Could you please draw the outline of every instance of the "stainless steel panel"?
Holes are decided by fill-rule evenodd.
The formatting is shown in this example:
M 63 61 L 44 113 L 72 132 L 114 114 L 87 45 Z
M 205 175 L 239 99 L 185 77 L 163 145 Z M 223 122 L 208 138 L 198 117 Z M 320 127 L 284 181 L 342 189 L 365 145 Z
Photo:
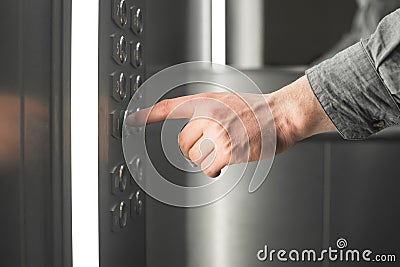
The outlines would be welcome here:
M 324 0 L 304 0 L 300 1 L 282 0 L 264 0 L 261 13 L 263 33 L 255 32 L 253 27 L 248 29 L 249 21 L 245 21 L 249 15 L 238 16 L 236 10 L 247 3 L 258 2 L 246 0 L 227 0 L 227 63 L 236 66 L 246 66 L 255 67 L 260 64 L 260 60 L 256 58 L 250 59 L 246 58 L 246 54 L 255 55 L 262 55 L 264 65 L 304 65 L 308 64 L 331 48 L 342 36 L 346 32 L 350 29 L 356 6 L 355 0 L 341 0 L 334 1 Z M 260 11 L 251 9 L 241 10 L 242 14 L 252 12 L 251 16 L 260 18 Z M 253 46 L 252 42 L 247 42 L 242 39 L 247 35 L 251 35 L 246 39 L 257 40 L 257 47 Z M 262 47 L 260 52 L 259 46 L 260 42 Z
M 147 46 L 146 63 L 146 76 L 150 76 L 164 68 L 183 62 L 201 60 L 211 61 L 211 0 L 172 0 L 168 1 L 158 0 L 148 0 L 146 14 L 146 42 Z M 187 225 L 189 213 L 188 209 L 172 207 L 161 203 L 147 196 L 145 209 L 146 219 L 146 231 L 147 267 L 165 266 L 186 267 L 191 256 L 190 251 Z M 185 181 L 185 175 L 174 169 L 169 169 L 160 157 L 157 161 L 162 170 L 172 172 L 172 177 L 177 177 L 180 181 Z M 152 140 L 151 145 L 151 151 L 155 154 L 159 153 L 160 148 L 158 140 Z M 148 130 L 156 133 L 159 129 L 159 125 L 154 125 Z M 169 95 L 169 97 L 178 96 L 186 92 L 180 91 Z M 149 94 L 158 94 L 158 92 L 145 92 Z
M 188 240 L 190 240 L 187 252 L 191 257 L 187 266 L 203 267 L 208 266 L 238 266 L 281 266 L 283 263 L 271 262 L 258 262 L 256 253 L 266 245 L 270 247 L 291 249 L 322 248 L 323 219 L 324 157 L 324 148 L 323 143 L 310 144 L 304 143 L 299 145 L 287 153 L 276 158 L 267 180 L 257 192 L 252 194 L 248 194 L 248 187 L 249 177 L 245 177 L 239 185 L 227 196 L 215 204 L 202 208 L 190 210 L 188 228 Z M 322 266 L 321 263 L 284 263 L 289 266 Z
M 70 87 L 69 79 L 70 56 L 70 1 L 61 2 L 48 0 L 30 1 L 19 0 L 17 1 L 2 1 L 0 5 L 0 32 L 1 36 L 0 53 L 0 101 L 2 121 L 0 139 L 0 209 L 2 213 L 2 219 L 0 223 L 0 266 L 72 266 L 71 243 L 70 164 Z
M 399 256 L 398 251 L 400 239 L 399 229 L 400 219 L 397 212 L 400 208 L 399 195 L 400 182 L 398 172 L 398 154 L 400 149 L 399 134 L 397 138 L 387 139 L 377 139 L 373 141 L 359 142 L 333 143 L 332 148 L 332 163 L 330 213 L 330 243 L 334 246 L 337 239 L 342 237 L 348 240 L 348 247 L 363 250 L 367 248 L 377 253 L 388 254 L 392 253 L 397 254 L 397 262 Z M 363 266 L 367 264 L 371 266 L 398 266 L 398 263 L 342 263 L 336 262 L 329 266 Z

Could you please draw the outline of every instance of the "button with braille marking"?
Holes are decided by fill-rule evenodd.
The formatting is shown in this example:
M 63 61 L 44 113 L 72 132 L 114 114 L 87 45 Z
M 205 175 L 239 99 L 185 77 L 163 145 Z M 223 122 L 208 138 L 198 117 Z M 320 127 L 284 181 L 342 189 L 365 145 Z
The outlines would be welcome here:
M 113 7 L 113 18 L 115 22 L 118 26 L 123 27 L 125 26 L 128 20 L 128 10 L 126 0 L 114 0 Z
M 125 36 L 116 34 L 116 35 L 113 36 L 113 57 L 116 62 L 120 64 L 124 64 L 126 61 L 128 57 L 128 44 L 126 40 Z
M 132 7 L 131 10 L 132 19 L 131 20 L 131 28 L 133 32 L 137 35 L 139 35 L 143 32 L 144 22 L 143 13 L 141 9 L 137 7 Z
M 386 122 L 383 120 L 377 120 L 373 122 L 372 126 L 375 128 L 381 129 L 385 127 L 386 126 Z
M 135 43 L 132 43 L 131 46 L 131 63 L 135 68 L 139 68 L 143 63 L 143 51 L 142 44 L 139 42 Z

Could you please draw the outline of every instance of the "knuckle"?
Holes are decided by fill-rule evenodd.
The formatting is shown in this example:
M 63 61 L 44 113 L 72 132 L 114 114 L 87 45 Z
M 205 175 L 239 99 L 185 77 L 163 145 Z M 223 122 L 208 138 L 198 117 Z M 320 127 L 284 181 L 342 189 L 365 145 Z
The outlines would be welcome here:
M 159 109 L 160 112 L 164 114 L 170 113 L 169 112 L 169 107 L 170 105 L 169 100 L 163 100 L 161 101 L 157 104 L 157 105 Z
M 215 119 L 218 118 L 219 113 L 219 109 L 215 107 L 213 107 L 209 109 L 208 112 L 210 117 Z
M 209 92 L 205 93 L 201 93 L 199 96 L 202 98 L 209 98 L 207 99 L 215 98 L 215 93 Z
M 201 93 L 197 96 L 200 98 L 209 98 L 209 93 Z
M 210 177 L 214 177 L 214 171 L 210 168 L 208 168 L 202 171 L 206 174 L 206 175 Z

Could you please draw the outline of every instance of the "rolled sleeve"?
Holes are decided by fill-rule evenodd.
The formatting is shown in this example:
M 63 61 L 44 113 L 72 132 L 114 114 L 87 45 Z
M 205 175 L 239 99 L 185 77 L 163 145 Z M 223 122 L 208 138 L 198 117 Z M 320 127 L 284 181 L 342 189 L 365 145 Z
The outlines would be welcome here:
M 398 57 L 396 53 L 400 42 L 400 28 L 395 26 L 400 24 L 400 10 L 390 18 L 383 21 L 371 38 L 356 44 L 341 52 L 334 57 L 306 71 L 309 82 L 316 97 L 327 114 L 343 138 L 353 140 L 363 139 L 383 129 L 399 123 L 400 111 L 395 98 L 399 88 L 400 77 L 395 73 L 399 73 L 399 63 L 393 66 L 393 57 Z

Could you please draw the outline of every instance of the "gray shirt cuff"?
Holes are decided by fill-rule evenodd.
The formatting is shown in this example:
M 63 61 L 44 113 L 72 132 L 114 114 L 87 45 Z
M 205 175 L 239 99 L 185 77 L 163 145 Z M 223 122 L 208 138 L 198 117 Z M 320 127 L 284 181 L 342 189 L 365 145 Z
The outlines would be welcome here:
M 363 44 L 359 42 L 338 54 L 334 57 L 306 71 L 309 82 L 314 93 L 324 110 L 335 126 L 343 138 L 351 140 L 365 139 L 372 134 L 399 123 L 400 111 L 393 97 L 377 72 Z

